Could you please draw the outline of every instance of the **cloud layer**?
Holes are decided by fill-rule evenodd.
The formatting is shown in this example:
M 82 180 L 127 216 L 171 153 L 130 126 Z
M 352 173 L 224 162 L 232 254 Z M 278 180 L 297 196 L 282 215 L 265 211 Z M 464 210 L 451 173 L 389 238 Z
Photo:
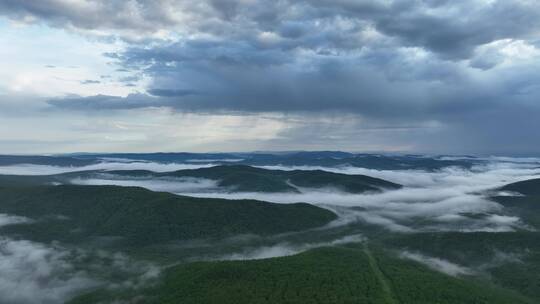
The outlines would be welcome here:
M 539 34 L 540 4 L 532 0 L 509 1 L 442 1 L 438 0 L 372 1 L 285 0 L 272 2 L 258 0 L 196 1 L 161 0 L 157 1 L 136 0 L 132 1 L 45 0 L 41 1 L 1 1 L 0 15 L 22 24 L 41 24 L 111 41 L 122 41 L 124 47 L 103 55 L 127 75 L 119 81 L 128 86 L 141 79 L 147 79 L 145 90 L 134 90 L 127 97 L 98 92 L 89 96 L 68 95 L 51 98 L 47 104 L 60 111 L 106 112 L 166 107 L 175 111 L 218 114 L 241 113 L 245 114 L 282 113 L 292 115 L 303 123 L 291 123 L 269 141 L 268 146 L 284 146 L 300 142 L 302 147 L 336 144 L 347 147 L 359 141 L 365 150 L 373 140 L 381 150 L 405 148 L 418 151 L 450 151 L 461 153 L 531 154 L 540 152 L 535 130 L 539 128 L 540 107 L 536 101 L 540 98 Z

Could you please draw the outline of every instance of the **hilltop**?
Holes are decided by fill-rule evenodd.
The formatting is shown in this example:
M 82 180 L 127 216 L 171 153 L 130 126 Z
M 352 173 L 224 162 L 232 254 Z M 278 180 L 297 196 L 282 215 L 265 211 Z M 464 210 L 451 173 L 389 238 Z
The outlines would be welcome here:
M 0 187 L 0 213 L 23 216 L 33 219 L 33 222 L 1 227 L 4 233 L 19 234 L 33 240 L 48 242 L 55 240 L 74 243 L 80 242 L 97 237 L 117 237 L 126 244 L 141 246 L 178 240 L 201 239 L 215 237 L 225 237 L 240 234 L 253 234 L 266 235 L 310 229 L 324 225 L 335 219 L 336 215 L 328 210 L 304 203 L 290 204 L 277 204 L 253 200 L 236 200 L 197 198 L 157 192 L 135 187 L 59 185 L 52 186 Z
M 236 191 L 271 192 L 298 192 L 297 187 L 314 188 L 333 188 L 351 193 L 376 192 L 384 190 L 398 189 L 403 186 L 385 180 L 364 175 L 351 175 L 331 172 L 320 170 L 294 170 L 290 171 L 282 170 L 272 170 L 242 165 L 223 165 L 205 168 L 182 170 L 171 172 L 158 173 L 150 171 L 140 170 L 112 171 L 107 171 L 106 174 L 128 177 L 183 177 L 204 178 L 218 181 L 218 186 L 225 187 L 229 187 Z

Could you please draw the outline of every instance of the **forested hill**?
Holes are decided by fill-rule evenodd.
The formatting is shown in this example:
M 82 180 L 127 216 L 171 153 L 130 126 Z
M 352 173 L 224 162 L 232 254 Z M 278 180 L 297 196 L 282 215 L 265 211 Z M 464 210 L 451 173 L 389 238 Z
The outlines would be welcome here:
M 540 179 L 531 179 L 510 184 L 509 184 L 496 190 L 507 192 L 507 195 L 491 197 L 491 198 L 506 207 L 508 211 L 509 211 L 520 217 L 525 223 L 540 230 Z
M 129 244 L 140 246 L 177 240 L 182 240 L 232 236 L 239 234 L 252 234 L 267 235 L 308 229 L 325 225 L 336 218 L 335 214 L 327 210 L 306 203 L 288 204 L 277 204 L 253 200 L 232 200 L 189 197 L 151 191 L 135 187 L 62 185 L 54 186 L 0 187 L 0 213 L 29 217 L 34 222 L 2 227 L 2 233 L 22 235 L 29 239 L 47 242 L 55 240 L 74 243 L 81 242 L 93 237 L 117 237 Z
M 182 177 L 205 178 L 219 181 L 218 185 L 224 187 L 231 187 L 238 191 L 281 192 L 298 192 L 296 187 L 317 188 L 322 188 L 329 187 L 352 193 L 359 193 L 371 191 L 376 192 L 387 189 L 400 189 L 401 185 L 377 178 L 371 177 L 364 175 L 352 175 L 336 173 L 319 170 L 294 170 L 290 171 L 282 170 L 272 170 L 241 165 L 225 165 L 213 167 L 184 170 L 162 173 L 140 170 L 116 171 L 107 171 L 108 174 L 123 176 L 148 177 Z
M 143 290 L 135 290 L 123 294 L 105 290 L 96 291 L 79 297 L 69 303 L 74 304 L 97 303 L 103 300 L 125 302 L 135 299 L 144 299 L 144 303 L 156 303 L 165 304 L 182 303 L 193 304 L 200 303 L 217 304 L 326 303 L 357 303 L 390 304 L 404 303 L 417 304 L 460 304 L 467 303 L 490 304 L 531 304 L 535 302 L 513 292 L 499 287 L 474 282 L 465 278 L 455 278 L 432 270 L 415 262 L 402 259 L 377 249 L 373 250 L 361 245 L 355 245 L 351 248 L 341 247 L 315 249 L 293 256 L 261 260 L 241 261 L 201 262 L 180 265 L 167 269 L 161 283 Z
M 528 196 L 540 196 L 540 178 L 536 178 L 538 179 L 532 179 L 509 184 L 499 189 L 503 191 L 515 192 Z

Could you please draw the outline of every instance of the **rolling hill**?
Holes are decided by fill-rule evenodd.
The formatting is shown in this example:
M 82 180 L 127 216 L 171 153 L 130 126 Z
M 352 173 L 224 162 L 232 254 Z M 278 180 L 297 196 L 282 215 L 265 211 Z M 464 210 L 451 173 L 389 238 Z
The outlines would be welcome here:
M 526 196 L 540 196 L 540 178 L 536 179 L 532 179 L 518 182 L 506 185 L 500 188 L 501 191 L 516 192 Z
M 385 246 L 399 250 L 404 250 L 421 253 L 446 260 L 473 269 L 478 277 L 486 277 L 492 282 L 509 289 L 514 290 L 533 299 L 537 302 L 540 301 L 540 250 L 540 234 L 535 231 L 522 231 L 501 233 L 481 232 L 468 233 L 452 232 L 420 233 L 405 235 L 394 235 L 384 240 Z
M 510 212 L 523 219 L 528 224 L 540 230 L 540 179 L 531 179 L 506 185 L 496 190 L 513 193 L 517 193 L 519 195 L 513 195 L 495 196 L 491 198 L 502 205 Z
M 272 170 L 241 165 L 225 165 L 213 167 L 184 170 L 170 172 L 158 173 L 150 171 L 139 170 L 135 171 L 107 171 L 108 174 L 127 177 L 181 177 L 204 178 L 218 181 L 218 186 L 231 188 L 235 191 L 260 192 L 298 192 L 297 187 L 314 188 L 325 188 L 329 187 L 352 193 L 359 193 L 371 191 L 376 192 L 386 189 L 398 189 L 402 187 L 401 185 L 380 179 L 362 175 L 352 175 L 336 173 L 320 170 L 294 170 L 290 171 L 282 170 Z
M 69 303 L 75 304 L 96 303 L 103 301 L 130 301 L 137 299 L 145 303 L 213 303 L 217 304 L 268 303 L 360 303 L 386 304 L 403 303 L 426 304 L 439 303 L 443 304 L 482 303 L 488 304 L 533 303 L 533 301 L 505 289 L 464 278 L 455 278 L 429 269 L 415 262 L 398 258 L 381 250 L 374 250 L 362 245 L 355 245 L 348 247 L 331 247 L 315 249 L 293 256 L 260 260 L 207 262 L 198 262 L 178 265 L 167 269 L 161 282 L 145 289 L 121 293 L 110 292 L 105 289 L 79 296 Z
M 240 234 L 252 234 L 267 235 L 308 229 L 325 225 L 336 218 L 335 214 L 327 210 L 304 203 L 284 205 L 252 200 L 234 200 L 197 198 L 154 192 L 141 188 L 134 187 L 60 185 L 62 186 L 40 186 L 0 187 L 0 213 L 30 217 L 34 222 L 2 227 L 1 232 L 13 235 L 22 235 L 31 240 L 47 242 L 54 240 L 75 243 L 98 237 L 116 237 L 127 244 L 141 246 L 178 240 L 224 237 Z
M 416 252 L 420 252 L 429 256 L 440 258 L 475 270 L 477 276 L 486 277 L 492 282 L 506 288 L 514 290 L 533 299 L 537 302 L 540 301 L 540 241 L 540 234 L 538 230 L 540 226 L 540 179 L 532 179 L 509 184 L 496 189 L 496 193 L 500 191 L 508 192 L 506 195 L 489 197 L 503 206 L 506 215 L 519 217 L 528 228 L 512 232 L 429 232 L 398 235 L 398 234 L 383 236 L 380 240 L 385 247 Z

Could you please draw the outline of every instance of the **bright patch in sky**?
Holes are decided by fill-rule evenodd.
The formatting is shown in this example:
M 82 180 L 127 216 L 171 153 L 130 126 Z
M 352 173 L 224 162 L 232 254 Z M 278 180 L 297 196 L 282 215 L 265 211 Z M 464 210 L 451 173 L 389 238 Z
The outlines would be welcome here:
M 44 25 L 35 24 L 29 25 L 7 21 L 0 19 L 0 57 L 4 58 L 0 72 L 0 94 L 14 94 L 46 96 L 50 97 L 74 94 L 86 96 L 93 95 L 97 92 L 101 94 L 124 95 L 142 88 L 137 81 L 135 87 L 129 87 L 117 80 L 121 77 L 126 77 L 125 73 L 115 71 L 119 68 L 111 64 L 112 59 L 102 56 L 107 52 L 113 52 L 121 50 L 123 46 L 123 42 L 115 42 L 101 41 L 59 29 L 50 28 Z

